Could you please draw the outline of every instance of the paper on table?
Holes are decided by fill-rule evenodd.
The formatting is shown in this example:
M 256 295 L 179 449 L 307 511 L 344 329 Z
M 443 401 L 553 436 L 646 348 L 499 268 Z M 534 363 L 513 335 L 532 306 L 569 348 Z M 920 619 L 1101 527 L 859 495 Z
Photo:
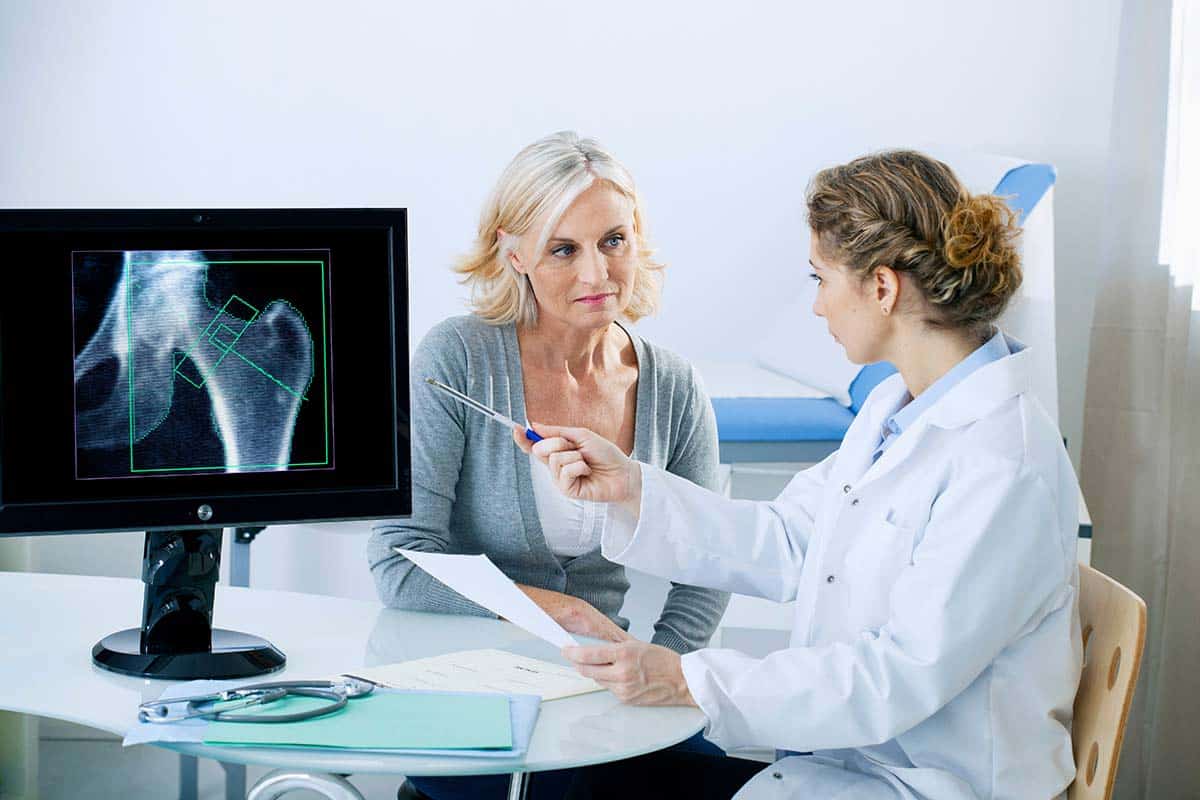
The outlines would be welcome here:
M 536 694 L 546 701 L 603 690 L 596 682 L 580 675 L 571 667 L 494 649 L 481 649 L 451 653 L 438 656 L 356 670 L 354 674 L 390 688 L 414 690 L 497 692 L 508 694 Z
M 526 595 L 484 555 L 434 554 L 398 548 L 394 549 L 435 578 L 474 602 L 492 611 L 512 623 L 558 647 L 578 645 L 577 641 Z

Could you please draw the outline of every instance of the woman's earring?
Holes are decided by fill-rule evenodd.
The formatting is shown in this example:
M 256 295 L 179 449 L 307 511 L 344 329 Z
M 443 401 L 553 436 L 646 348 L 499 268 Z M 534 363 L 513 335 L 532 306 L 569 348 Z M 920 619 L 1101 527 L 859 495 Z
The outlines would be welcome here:
M 886 315 L 890 314 L 890 310 L 891 310 L 890 306 L 882 306 L 881 310 L 884 315 Z

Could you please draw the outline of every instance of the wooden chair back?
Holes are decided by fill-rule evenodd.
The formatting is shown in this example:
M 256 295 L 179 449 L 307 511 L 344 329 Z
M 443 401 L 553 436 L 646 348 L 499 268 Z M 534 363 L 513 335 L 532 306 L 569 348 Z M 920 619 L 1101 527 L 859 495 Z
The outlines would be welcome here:
M 1080 564 L 1080 611 L 1084 648 L 1084 661 L 1080 685 L 1075 699 L 1072 740 L 1077 774 L 1068 791 L 1068 800 L 1110 800 L 1118 759 L 1141 662 L 1147 624 L 1146 604 L 1138 595 L 1106 575 L 1085 564 Z

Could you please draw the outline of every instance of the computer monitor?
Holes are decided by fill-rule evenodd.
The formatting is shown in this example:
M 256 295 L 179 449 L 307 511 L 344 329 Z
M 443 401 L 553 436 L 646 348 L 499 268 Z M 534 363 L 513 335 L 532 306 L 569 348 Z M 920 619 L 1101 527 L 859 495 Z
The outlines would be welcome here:
M 379 209 L 211 210 L 0 210 L 0 251 L 6 285 L 0 293 L 0 535 L 146 530 L 142 573 L 145 589 L 142 625 L 104 638 L 92 651 L 97 666 L 128 674 L 174 678 L 241 677 L 282 668 L 285 656 L 258 637 L 211 628 L 223 528 L 291 522 L 402 517 L 411 513 L 408 419 L 408 334 L 405 211 Z

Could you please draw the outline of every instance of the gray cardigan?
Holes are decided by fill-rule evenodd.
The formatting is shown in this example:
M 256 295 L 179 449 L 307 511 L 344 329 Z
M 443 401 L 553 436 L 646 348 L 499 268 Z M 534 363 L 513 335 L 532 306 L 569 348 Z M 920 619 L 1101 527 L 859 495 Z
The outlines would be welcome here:
M 389 606 L 413 610 L 496 616 L 424 573 L 392 549 L 397 546 L 423 551 L 470 554 L 485 553 L 513 581 L 582 598 L 626 630 L 629 622 L 619 614 L 629 584 L 623 567 L 603 558 L 598 549 L 575 558 L 558 559 L 546 545 L 535 503 L 528 457 L 513 444 L 509 429 L 467 409 L 424 383 L 425 377 L 434 377 L 520 421 L 526 420 L 519 348 L 514 324 L 493 326 L 471 315 L 439 322 L 422 340 L 411 362 L 411 390 L 413 509 L 411 519 L 377 521 L 367 548 L 370 566 L 381 600 Z M 639 367 L 633 456 L 715 490 L 717 470 L 717 439 L 714 412 L 690 365 L 674 353 L 647 343 L 626 328 L 634 345 Z M 673 583 L 651 639 L 680 653 L 705 646 L 722 615 L 729 596 L 722 592 Z

